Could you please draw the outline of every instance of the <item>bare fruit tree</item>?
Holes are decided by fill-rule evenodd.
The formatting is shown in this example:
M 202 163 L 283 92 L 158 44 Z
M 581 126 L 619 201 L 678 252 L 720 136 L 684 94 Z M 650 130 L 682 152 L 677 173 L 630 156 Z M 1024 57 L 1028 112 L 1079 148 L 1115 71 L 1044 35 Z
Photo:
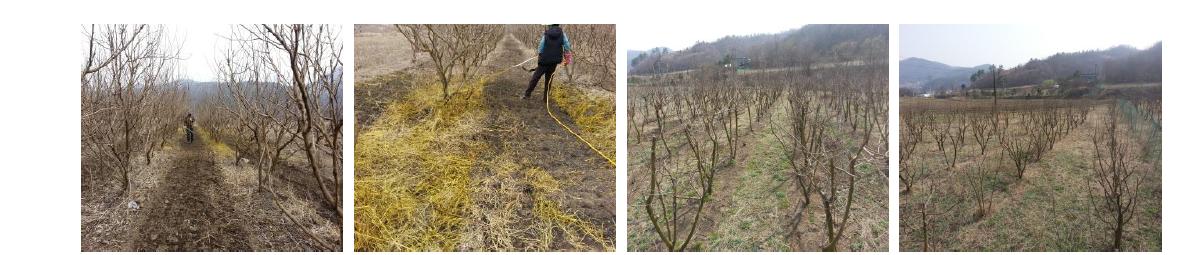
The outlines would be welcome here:
M 613 90 L 616 64 L 616 42 L 615 25 L 605 24 L 579 24 L 575 25 L 563 25 L 564 30 L 572 44 L 572 49 L 574 61 L 574 65 L 567 66 L 568 82 L 575 82 L 576 78 L 586 77 L 589 84 L 597 85 L 609 91 Z
M 290 114 L 297 105 L 288 97 L 287 88 L 274 81 L 265 63 L 271 56 L 263 48 L 268 45 L 257 41 L 232 39 L 217 69 L 220 75 L 220 95 L 217 107 L 221 108 L 223 114 L 216 116 L 206 116 L 202 119 L 211 120 L 234 121 L 241 132 L 232 132 L 220 135 L 222 139 L 231 140 L 241 154 L 252 155 L 256 160 L 258 190 L 263 191 L 267 188 L 269 177 L 273 175 L 278 164 L 285 161 L 290 154 L 284 152 L 298 138 L 292 130 L 296 129 L 297 120 L 295 114 Z M 242 32 L 234 31 L 232 37 L 243 37 Z
M 167 135 L 176 131 L 183 116 L 177 115 L 184 106 L 176 100 L 183 94 L 176 79 L 181 43 L 172 38 L 163 26 L 137 25 L 90 25 L 83 28 L 83 35 L 86 39 L 86 55 L 82 64 L 80 74 L 82 97 L 82 137 L 83 157 L 102 163 L 102 169 L 116 172 L 121 180 L 121 192 L 127 194 L 131 184 L 129 171 L 137 154 L 144 153 L 148 164 L 154 149 L 160 149 Z M 85 174 L 93 179 L 102 174 L 93 171 Z
M 986 187 L 988 180 L 992 178 L 992 172 L 985 162 L 979 162 L 970 165 L 966 171 L 962 172 L 964 180 L 968 186 L 969 192 L 975 203 L 975 210 L 973 215 L 975 219 L 980 219 L 989 214 L 992 206 L 991 193 Z
M 826 243 L 821 247 L 822 251 L 836 251 L 850 222 L 857 185 L 858 167 L 871 158 L 879 158 L 884 156 L 873 154 L 868 147 L 875 133 L 880 134 L 878 126 L 885 122 L 883 118 L 875 117 L 883 111 L 876 106 L 884 103 L 875 96 L 884 92 L 878 89 L 884 78 L 876 68 L 863 67 L 856 69 L 841 71 L 822 71 L 820 76 L 802 76 L 810 84 L 805 88 L 790 89 L 787 93 L 784 106 L 787 118 L 770 122 L 771 128 L 791 169 L 792 178 L 800 194 L 797 198 L 792 236 L 797 236 L 799 224 L 813 200 L 819 203 L 819 211 L 823 216 Z
M 1110 105 L 1108 113 L 1100 130 L 1093 134 L 1093 140 L 1095 151 L 1092 177 L 1099 188 L 1098 196 L 1094 196 L 1095 205 L 1093 207 L 1099 219 L 1112 230 L 1112 245 L 1109 249 L 1113 251 L 1120 251 L 1122 247 L 1123 235 L 1128 224 L 1134 217 L 1137 206 L 1137 196 L 1140 183 L 1138 174 L 1136 152 L 1132 151 L 1132 147 L 1127 139 L 1127 133 L 1119 128 L 1118 121 L 1119 111 L 1116 105 Z
M 248 47 L 268 54 L 259 59 L 269 80 L 281 86 L 294 107 L 285 111 L 293 116 L 296 124 L 289 132 L 297 137 L 301 151 L 324 200 L 342 215 L 341 198 L 336 194 L 341 183 L 339 166 L 329 166 L 333 181 L 325 180 L 327 175 L 322 172 L 325 164 L 319 158 L 330 157 L 332 162 L 341 162 L 340 146 L 342 122 L 341 110 L 342 66 L 342 43 L 338 39 L 338 29 L 328 25 L 259 25 L 240 27 L 246 40 L 259 43 Z
M 242 154 L 256 158 L 258 190 L 271 192 L 274 203 L 282 209 L 271 180 L 276 177 L 299 173 L 281 169 L 307 170 L 321 201 L 341 216 L 343 212 L 340 192 L 342 185 L 342 99 L 343 46 L 337 25 L 244 25 L 236 27 L 227 37 L 229 46 L 224 50 L 217 68 L 220 90 L 213 102 L 219 110 L 214 116 L 241 132 L 224 132 L 219 139 L 230 140 L 237 149 L 237 164 Z M 315 239 L 322 248 L 333 247 L 334 241 Z M 303 224 L 284 209 L 280 210 L 294 224 Z M 295 153 L 305 164 L 292 165 L 289 160 Z M 308 227 L 298 227 L 311 236 L 315 236 Z
M 442 88 L 444 101 L 450 100 L 449 85 L 458 80 L 464 83 L 470 82 L 488 56 L 494 51 L 498 41 L 503 37 L 505 27 L 500 25 L 468 24 L 417 24 L 413 25 L 395 25 L 398 30 L 413 47 L 415 56 L 419 53 L 426 53 L 431 59 L 434 71 Z

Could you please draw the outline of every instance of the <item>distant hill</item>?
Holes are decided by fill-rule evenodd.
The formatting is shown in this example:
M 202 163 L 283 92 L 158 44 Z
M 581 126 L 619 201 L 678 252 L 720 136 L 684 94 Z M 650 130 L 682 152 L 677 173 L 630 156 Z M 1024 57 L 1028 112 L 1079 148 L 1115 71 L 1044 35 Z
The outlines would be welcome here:
M 218 96 L 220 87 L 218 82 L 214 82 L 208 81 L 204 82 L 189 80 L 181 80 L 180 83 L 184 91 L 186 90 L 188 102 L 191 107 L 197 107 L 205 98 Z
M 223 93 L 228 93 L 224 84 L 214 81 L 197 81 L 186 79 L 178 81 L 187 94 L 187 98 L 192 108 L 197 106 L 207 100 L 225 100 L 218 97 Z M 267 93 L 275 93 L 279 95 L 284 95 L 292 92 L 289 87 L 280 83 L 272 82 L 265 82 L 258 85 L 268 87 L 262 92 Z M 329 94 L 323 93 L 318 95 L 318 99 L 320 103 L 329 103 L 331 98 Z M 343 103 L 343 86 L 340 86 L 335 98 L 337 102 Z M 336 68 L 332 75 L 336 75 L 342 78 L 342 68 Z M 260 92 L 250 91 L 248 93 L 258 93 Z M 253 86 L 247 84 L 244 86 Z
M 639 66 L 646 66 L 641 62 L 650 62 L 651 64 L 656 63 L 657 59 L 671 52 L 670 48 L 662 47 L 657 47 L 644 51 L 638 51 L 630 50 L 628 58 L 629 73 L 634 72 L 634 69 Z
M 689 48 L 677 51 L 668 51 L 656 55 L 652 49 L 637 59 L 630 59 L 630 73 L 635 74 L 662 73 L 694 69 L 706 66 L 718 65 L 728 59 L 739 57 L 749 58 L 753 68 L 766 68 L 789 67 L 812 65 L 816 63 L 829 63 L 862 60 L 886 60 L 888 55 L 888 25 L 807 25 L 801 28 L 774 34 L 737 35 L 727 36 L 712 42 L 699 42 Z
M 1095 74 L 1097 79 L 1105 83 L 1113 84 L 1128 83 L 1161 83 L 1162 63 L 1162 43 L 1158 42 L 1149 48 L 1141 50 L 1128 46 L 1119 46 L 1106 49 L 1064 53 L 1058 53 L 1043 59 L 1032 59 L 1026 63 L 1005 70 L 1001 78 L 998 82 L 998 87 L 1014 87 L 1039 84 L 1046 80 L 1051 79 L 1058 81 L 1062 84 L 1066 81 L 1074 81 L 1082 75 Z M 992 77 L 987 75 L 974 83 L 977 88 L 989 88 L 992 84 Z
M 1026 63 L 1004 70 L 998 80 L 998 87 L 1007 88 L 1041 84 L 1047 80 L 1054 80 L 1060 84 L 1079 84 L 1085 79 L 1082 75 L 1095 74 L 1096 79 L 1108 84 L 1133 83 L 1161 83 L 1161 41 L 1149 48 L 1141 50 L 1128 46 L 1119 46 L 1101 50 L 1092 50 L 1076 52 L 1058 53 L 1043 59 L 1032 59 Z M 933 61 L 919 58 L 909 58 L 899 62 L 899 87 L 914 89 L 925 92 L 960 88 L 964 83 L 973 88 L 992 88 L 992 75 L 983 75 L 973 83 L 970 79 L 978 70 L 989 70 L 990 65 L 982 65 L 974 67 L 956 67 Z
M 989 65 L 981 65 L 974 67 L 957 67 L 925 59 L 912 57 L 899 61 L 899 87 L 926 90 L 934 90 L 958 88 L 962 85 L 970 83 L 970 78 L 972 74 L 981 69 L 987 69 Z

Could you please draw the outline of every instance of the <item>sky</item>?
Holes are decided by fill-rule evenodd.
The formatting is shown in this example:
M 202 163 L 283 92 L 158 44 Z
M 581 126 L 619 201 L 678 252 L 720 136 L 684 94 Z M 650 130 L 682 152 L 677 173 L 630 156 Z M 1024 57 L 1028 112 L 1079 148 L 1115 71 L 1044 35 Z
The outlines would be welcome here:
M 1028 62 L 1032 58 L 1042 59 L 1057 53 L 1104 49 L 1120 45 L 1129 45 L 1139 49 L 1148 48 L 1162 39 L 1160 26 L 1132 25 L 1086 25 L 1074 24 L 1052 25 L 1018 25 L 900 25 L 899 59 L 914 57 L 922 58 L 954 66 L 969 67 L 984 64 L 1003 65 L 1007 68 Z
M 663 22 L 632 26 L 618 26 L 618 43 L 623 43 L 628 50 L 646 50 L 656 47 L 667 47 L 673 50 L 681 50 L 691 46 L 700 41 L 710 42 L 723 37 L 731 35 L 774 34 L 792 29 L 799 28 L 804 24 L 781 22 L 787 17 L 769 17 L 775 20 L 761 20 L 754 22 L 726 22 L 722 19 L 712 18 L 701 20 L 674 20 L 672 24 Z
M 181 56 L 183 59 L 180 64 L 186 78 L 197 81 L 215 81 L 214 66 L 215 60 L 218 56 L 217 49 L 224 47 L 229 43 L 221 36 L 228 36 L 232 30 L 233 25 L 219 24 L 215 25 L 205 24 L 189 24 L 187 25 L 170 25 L 166 27 L 177 37 L 184 40 Z

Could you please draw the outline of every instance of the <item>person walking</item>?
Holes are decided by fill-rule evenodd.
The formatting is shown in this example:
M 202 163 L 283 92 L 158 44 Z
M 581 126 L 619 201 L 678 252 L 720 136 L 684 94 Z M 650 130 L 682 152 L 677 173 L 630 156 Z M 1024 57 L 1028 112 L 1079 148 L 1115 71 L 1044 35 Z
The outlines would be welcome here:
M 194 140 L 194 129 L 193 124 L 195 120 L 192 114 L 188 113 L 184 120 L 184 122 L 186 130 L 186 137 L 187 143 L 192 143 Z
M 566 35 L 558 24 L 547 25 L 539 44 L 537 51 L 538 57 L 538 67 L 535 69 L 526 91 L 522 98 L 525 99 L 529 98 L 540 79 L 545 75 L 543 98 L 544 102 L 548 98 L 551 85 L 552 76 L 556 69 L 557 65 L 561 63 L 565 65 L 569 64 L 569 55 L 571 51 L 571 45 L 569 40 Z

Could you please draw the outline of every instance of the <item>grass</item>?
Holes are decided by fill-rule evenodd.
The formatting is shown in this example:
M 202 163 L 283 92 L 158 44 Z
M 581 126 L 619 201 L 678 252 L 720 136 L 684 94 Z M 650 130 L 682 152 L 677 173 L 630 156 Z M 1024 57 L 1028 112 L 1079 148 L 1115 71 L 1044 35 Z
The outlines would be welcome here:
M 583 136 L 596 148 L 610 157 L 614 157 L 616 149 L 615 142 L 615 102 L 612 94 L 600 94 L 593 91 L 585 91 L 569 84 L 561 84 L 552 88 L 551 99 L 556 105 L 568 114 L 580 129 Z
M 921 222 L 916 214 L 906 214 L 905 205 L 916 205 L 928 195 L 927 182 L 937 186 L 934 198 L 938 215 L 933 217 L 931 251 L 1099 251 L 1111 244 L 1110 233 L 1104 224 L 1094 218 L 1099 216 L 1092 210 L 1089 189 L 1097 189 L 1095 182 L 1089 183 L 1092 177 L 1093 151 L 1090 137 L 1097 120 L 1105 117 L 1106 110 L 1100 105 L 1090 113 L 1088 122 L 1078 127 L 1062 139 L 1037 162 L 1029 165 L 1024 178 L 1020 180 L 1012 176 L 1012 163 L 1006 158 L 999 158 L 998 137 L 994 137 L 988 155 L 981 155 L 973 143 L 967 143 L 957 165 L 959 169 L 982 161 L 994 167 L 995 176 L 984 181 L 993 205 L 988 215 L 978 219 L 973 218 L 974 204 L 968 194 L 967 184 L 958 176 L 951 174 L 931 144 L 919 144 L 920 155 L 916 155 L 911 162 L 916 165 L 920 162 L 930 165 L 932 173 L 914 186 L 915 190 L 911 195 L 902 194 L 902 250 L 921 250 L 921 244 L 918 231 L 907 237 L 905 221 L 916 230 Z M 1160 177 L 1142 178 L 1141 191 L 1156 190 L 1158 194 L 1152 195 L 1141 193 L 1137 216 L 1127 229 L 1125 245 L 1127 250 L 1161 250 L 1161 209 Z M 1161 169 L 1147 169 L 1148 174 L 1159 174 Z M 1144 143 L 1144 137 L 1136 137 L 1133 142 Z M 954 208 L 948 211 L 941 211 L 953 204 Z M 948 105 L 940 104 L 931 107 L 944 107 Z M 960 104 L 951 107 L 966 107 Z M 1039 102 L 1028 102 L 1031 106 Z
M 688 249 L 692 251 L 784 251 L 819 250 L 824 238 L 823 217 L 820 201 L 812 201 L 799 228 L 800 236 L 793 247 L 791 242 L 795 240 L 790 234 L 792 213 L 801 197 L 797 192 L 787 161 L 770 125 L 763 121 L 758 123 L 753 132 L 745 134 L 746 123 L 741 123 L 742 142 L 746 147 L 741 148 L 737 161 L 725 166 L 722 177 L 716 180 L 716 192 L 723 199 L 713 199 L 713 211 L 705 211 L 709 231 L 697 233 Z M 856 199 L 844 238 L 840 244 L 840 249 L 862 251 L 879 251 L 888 249 L 887 234 L 888 219 L 885 183 L 887 179 L 879 177 L 881 161 L 860 161 L 858 168 L 861 178 L 857 179 Z M 637 194 L 630 193 L 628 237 L 630 251 L 656 251 L 663 248 L 645 215 L 644 202 L 648 185 L 648 169 L 649 143 L 635 143 L 630 135 L 630 191 L 635 187 Z M 694 159 L 688 153 L 658 162 L 677 169 L 691 169 Z M 771 116 L 780 119 L 787 114 L 779 107 L 771 110 Z M 860 142 L 850 138 L 848 142 L 854 148 Z M 676 134 L 670 139 L 681 140 L 683 135 Z M 666 153 L 659 148 L 659 157 Z M 645 133 L 655 132 L 646 128 Z M 734 175 L 727 171 L 738 171 Z
M 728 212 L 711 235 L 717 238 L 709 238 L 708 248 L 717 251 L 790 251 L 788 240 L 784 240 L 786 229 L 779 227 L 788 221 L 788 212 L 794 209 L 788 199 L 786 186 L 791 184 L 786 182 L 786 163 L 777 141 L 767 130 L 757 130 L 758 139 L 749 145 L 753 147 L 752 159 L 744 164 L 744 174 L 740 175 L 738 180 L 729 180 L 740 184 L 731 193 L 733 208 L 726 208 Z
M 208 139 L 206 142 L 207 147 L 218 156 L 221 158 L 226 157 L 233 157 L 234 152 L 228 145 L 215 139 Z M 196 127 L 195 130 L 197 136 L 206 137 L 212 137 L 208 130 L 200 127 Z

